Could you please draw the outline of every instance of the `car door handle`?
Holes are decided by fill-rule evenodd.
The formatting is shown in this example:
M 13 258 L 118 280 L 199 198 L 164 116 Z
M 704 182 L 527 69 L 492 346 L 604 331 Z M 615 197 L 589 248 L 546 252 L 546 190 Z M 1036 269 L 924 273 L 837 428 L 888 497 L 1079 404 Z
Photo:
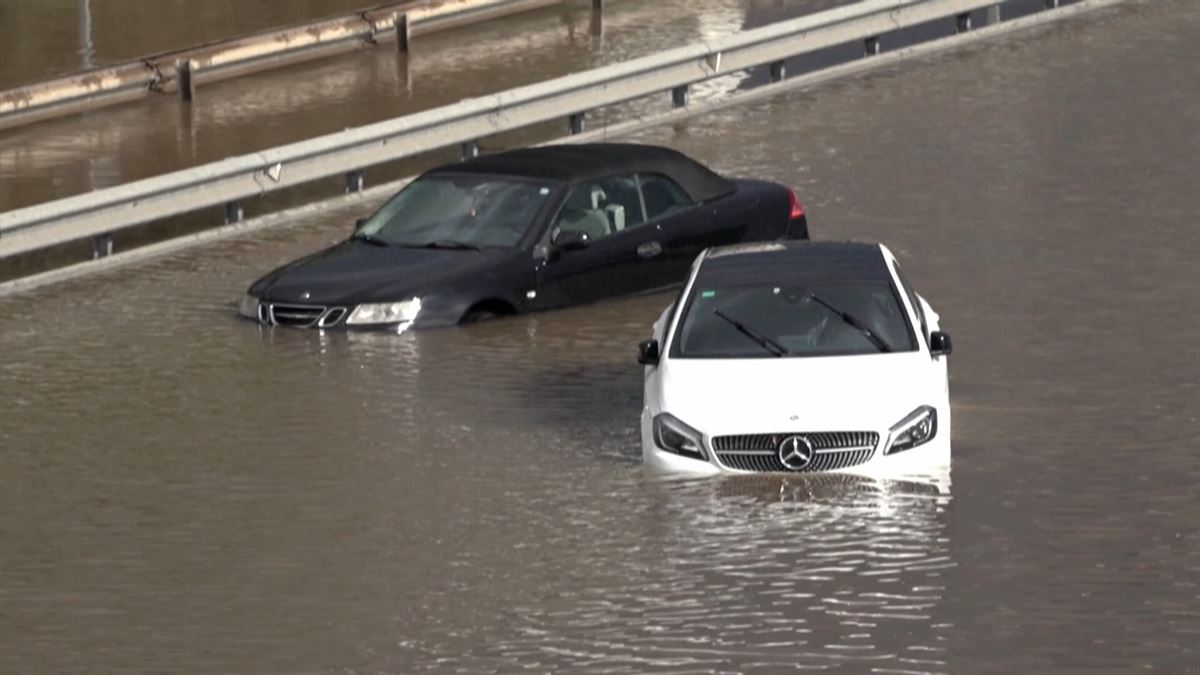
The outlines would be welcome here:
M 662 247 L 660 243 L 656 241 L 640 244 L 637 249 L 638 256 L 644 258 L 650 258 L 659 255 L 662 251 Z

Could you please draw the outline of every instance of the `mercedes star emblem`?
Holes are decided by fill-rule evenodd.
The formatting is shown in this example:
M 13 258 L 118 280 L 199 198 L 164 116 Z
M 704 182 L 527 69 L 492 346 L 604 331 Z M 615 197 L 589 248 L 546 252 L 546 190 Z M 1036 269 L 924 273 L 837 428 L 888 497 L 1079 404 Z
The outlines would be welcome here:
M 778 451 L 780 461 L 788 470 L 799 471 L 810 465 L 816 453 L 808 439 L 802 436 L 789 436 L 780 443 Z

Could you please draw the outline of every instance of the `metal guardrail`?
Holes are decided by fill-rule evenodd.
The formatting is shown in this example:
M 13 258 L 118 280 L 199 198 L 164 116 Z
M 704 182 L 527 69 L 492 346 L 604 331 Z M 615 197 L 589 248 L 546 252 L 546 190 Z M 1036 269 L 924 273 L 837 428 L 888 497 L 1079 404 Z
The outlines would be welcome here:
M 381 5 L 344 16 L 150 56 L 125 63 L 0 91 L 0 130 L 163 93 L 179 92 L 185 101 L 191 101 L 199 85 L 258 72 L 380 44 L 395 43 L 400 52 L 408 52 L 410 37 L 561 3 L 569 0 L 409 0 L 396 4 Z M 593 0 L 593 7 L 600 10 L 601 0 Z
M 0 259 L 92 236 L 96 258 L 112 253 L 111 232 L 208 207 L 225 205 L 226 223 L 241 220 L 241 200 L 341 174 L 347 177 L 347 191 L 361 190 L 363 168 L 458 144 L 464 156 L 473 156 L 479 138 L 563 117 L 572 133 L 583 131 L 586 111 L 669 90 L 675 107 L 686 106 L 688 86 L 710 78 L 767 64 L 774 80 L 785 78 L 784 59 L 832 46 L 861 41 L 866 56 L 880 53 L 880 36 L 904 28 L 942 19 L 954 20 L 958 32 L 969 30 L 972 10 L 1001 7 L 1006 0 L 867 0 L 854 4 L 722 38 L 535 84 L 329 135 L 57 201 L 0 214 Z M 1057 7 L 1058 0 L 1044 0 L 1046 8 Z M 988 16 L 999 21 L 998 10 Z

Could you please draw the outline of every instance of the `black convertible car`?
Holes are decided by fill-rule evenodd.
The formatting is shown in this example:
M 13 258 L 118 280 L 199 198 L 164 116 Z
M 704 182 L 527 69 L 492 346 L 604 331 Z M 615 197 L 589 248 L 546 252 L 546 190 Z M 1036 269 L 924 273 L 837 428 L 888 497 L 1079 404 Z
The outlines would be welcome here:
M 494 316 L 566 306 L 682 284 L 695 257 L 707 247 L 740 242 L 808 238 L 805 213 L 791 189 L 761 180 L 726 179 L 674 150 L 630 143 L 534 147 L 495 154 L 434 169 L 412 181 L 370 217 L 358 222 L 355 233 L 345 241 L 281 267 L 252 284 L 240 306 L 240 315 L 266 324 L 302 327 L 399 329 L 467 323 Z

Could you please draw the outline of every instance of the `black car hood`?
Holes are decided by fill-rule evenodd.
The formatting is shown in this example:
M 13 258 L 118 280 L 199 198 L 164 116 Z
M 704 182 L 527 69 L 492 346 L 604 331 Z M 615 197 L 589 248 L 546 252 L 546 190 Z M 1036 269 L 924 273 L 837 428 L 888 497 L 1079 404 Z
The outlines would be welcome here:
M 347 304 L 396 301 L 419 294 L 428 287 L 449 284 L 462 280 L 475 279 L 486 270 L 494 268 L 499 261 L 513 255 L 512 249 L 498 249 L 474 251 L 382 246 L 351 239 L 283 266 L 264 276 L 250 287 L 250 293 L 262 299 L 277 302 L 328 304 Z

